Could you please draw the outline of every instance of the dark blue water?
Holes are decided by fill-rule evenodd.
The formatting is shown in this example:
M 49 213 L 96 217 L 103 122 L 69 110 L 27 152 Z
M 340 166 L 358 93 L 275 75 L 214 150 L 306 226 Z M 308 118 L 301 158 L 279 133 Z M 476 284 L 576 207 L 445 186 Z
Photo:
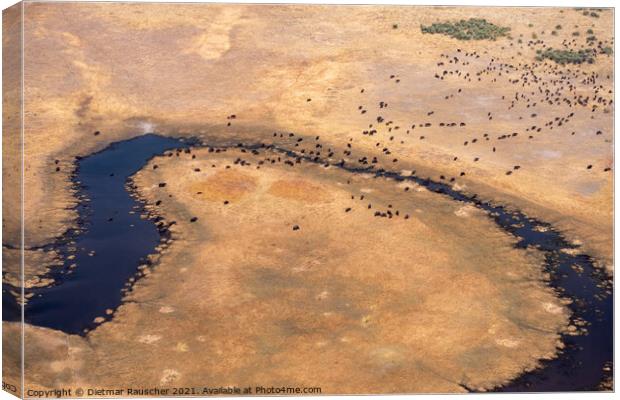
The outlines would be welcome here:
M 70 230 L 56 248 L 65 258 L 65 266 L 52 275 L 57 282 L 52 286 L 28 291 L 34 293 L 34 297 L 28 301 L 25 311 L 25 321 L 31 324 L 80 334 L 94 326 L 93 320 L 97 317 L 111 318 L 105 313 L 107 309 L 115 310 L 121 303 L 121 291 L 130 278 L 136 274 L 138 265 L 146 262 L 146 256 L 154 252 L 154 248 L 161 240 L 161 233 L 152 220 L 140 218 L 142 207 L 130 194 L 126 187 L 128 178 L 143 167 L 149 159 L 170 149 L 188 147 L 187 143 L 175 139 L 149 134 L 125 141 L 112 144 L 105 149 L 77 161 L 77 169 L 74 180 L 87 201 L 81 201 L 78 210 L 81 222 L 78 231 Z
M 173 148 L 184 148 L 199 143 L 149 134 L 114 144 L 103 150 L 78 161 L 78 167 L 74 180 L 81 196 L 85 197 L 79 204 L 80 228 L 68 231 L 66 235 L 51 246 L 66 258 L 72 255 L 76 258 L 66 261 L 61 271 L 52 275 L 57 281 L 53 286 L 32 291 L 36 295 L 26 305 L 26 321 L 32 324 L 80 334 L 94 326 L 93 319 L 97 317 L 112 318 L 104 313 L 106 309 L 115 310 L 122 302 L 122 290 L 130 278 L 136 276 L 137 268 L 167 234 L 166 226 L 157 227 L 154 220 L 140 218 L 141 203 L 132 197 L 127 187 L 127 178 L 142 168 L 151 157 Z M 545 254 L 545 264 L 541 267 L 551 275 L 550 285 L 564 297 L 571 299 L 572 321 L 587 320 L 587 334 L 576 336 L 562 336 L 565 346 L 558 358 L 544 362 L 539 370 L 527 373 L 497 391 L 532 392 L 595 390 L 603 379 L 611 376 L 611 372 L 603 372 L 603 366 L 612 366 L 613 348 L 613 297 L 610 293 L 612 285 L 607 276 L 596 268 L 588 255 L 580 253 L 578 247 L 568 242 L 548 224 L 528 217 L 517 211 L 509 211 L 505 207 L 480 200 L 474 195 L 468 195 L 455 190 L 448 185 L 416 176 L 402 176 L 394 172 L 337 164 L 332 164 L 352 173 L 367 172 L 374 173 L 376 177 L 401 181 L 410 180 L 462 203 L 470 204 L 488 212 L 499 227 L 518 238 L 517 248 L 535 247 Z M 286 149 L 264 144 L 249 145 L 241 144 L 234 146 L 251 150 L 272 149 L 294 159 L 324 164 L 328 161 L 299 154 Z M 12 296 L 7 296 L 5 284 L 3 290 L 3 320 L 19 320 L 19 310 Z
M 20 321 L 22 311 L 20 306 L 17 302 L 14 296 L 11 292 L 12 291 L 19 293 L 20 289 L 7 284 L 3 282 L 2 287 L 2 317 L 3 321 Z

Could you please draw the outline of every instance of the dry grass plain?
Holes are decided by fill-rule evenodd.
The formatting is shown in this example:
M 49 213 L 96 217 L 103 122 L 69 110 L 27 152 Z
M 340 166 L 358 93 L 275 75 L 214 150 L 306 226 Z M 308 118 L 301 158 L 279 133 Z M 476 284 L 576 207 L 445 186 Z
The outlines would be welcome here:
M 551 62 L 535 63 L 536 49 L 575 41 L 574 47 L 586 46 L 589 29 L 604 46 L 613 43 L 613 13 L 605 9 L 597 19 L 570 8 L 462 8 L 125 4 L 26 3 L 24 32 L 25 238 L 26 248 L 48 244 L 74 223 L 76 200 L 69 184 L 74 160 L 115 142 L 148 132 L 177 136 L 196 136 L 208 143 L 264 142 L 311 152 L 316 135 L 334 162 L 377 158 L 377 166 L 449 181 L 461 190 L 516 208 L 555 225 L 612 273 L 612 216 L 613 56 L 599 54 L 593 64 L 558 66 Z M 407 191 L 390 181 L 315 166 L 255 165 L 260 156 L 232 151 L 215 154 L 196 148 L 190 156 L 156 158 L 159 169 L 145 168 L 136 175 L 137 193 L 150 203 L 163 200 L 153 211 L 175 222 L 172 244 L 161 249 L 156 268 L 138 281 L 112 319 L 82 338 L 27 325 L 26 382 L 28 387 L 91 386 L 184 386 L 206 381 L 224 385 L 272 385 L 322 386 L 325 393 L 455 392 L 499 386 L 555 354 L 560 333 L 567 328 L 568 311 L 545 282 L 539 252 L 513 249 L 514 239 L 498 229 L 486 215 L 416 187 Z M 445 36 L 421 34 L 420 24 L 475 17 L 511 28 L 510 37 L 491 41 L 460 41 Z M 41 284 L 39 277 L 56 263 L 55 255 L 26 250 L 28 283 Z M 3 115 L 5 149 L 18 147 L 17 105 L 10 101 Z M 16 213 L 3 215 L 5 246 L 19 244 L 19 219 Z M 4 153 L 4 182 L 19 185 L 18 156 Z M 376 218 L 366 203 L 400 210 L 398 219 Z M 7 280 L 15 281 L 15 255 L 5 248 L 3 256 Z M 16 354 L 5 351 L 4 364 L 14 367 Z M 4 47 L 17 46 L 15 35 L 5 35 Z M 18 325 L 4 322 L 4 332 L 18 332 Z M 240 156 L 250 159 L 251 167 L 233 163 Z M 19 65 L 12 62 L 4 73 L 14 76 Z M 17 199 L 4 198 L 4 207 L 16 207 Z M 17 379 L 4 369 L 5 380 Z M 588 97 L 587 107 L 575 103 Z

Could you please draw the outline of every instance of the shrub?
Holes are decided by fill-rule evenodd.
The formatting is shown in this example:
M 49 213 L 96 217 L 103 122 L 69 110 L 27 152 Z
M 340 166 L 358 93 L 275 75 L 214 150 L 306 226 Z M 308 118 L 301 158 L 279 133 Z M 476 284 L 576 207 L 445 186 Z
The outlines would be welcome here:
M 510 28 L 497 26 L 483 19 L 473 18 L 467 20 L 461 20 L 457 22 L 452 22 L 434 23 L 429 26 L 421 26 L 422 33 L 437 34 L 443 34 L 461 40 L 495 40 L 499 37 L 507 36 Z
M 545 59 L 549 59 L 557 63 L 562 65 L 569 64 L 580 64 L 586 62 L 593 63 L 594 61 L 593 53 L 591 49 L 580 50 L 576 51 L 572 50 L 557 50 L 550 48 L 543 51 L 537 51 L 538 56 L 536 58 L 539 62 Z
M 614 52 L 613 51 L 611 47 L 608 46 L 603 48 L 602 47 L 601 51 L 603 54 L 610 55 Z
M 577 31 L 573 32 L 572 31 L 572 36 L 580 36 L 580 33 Z

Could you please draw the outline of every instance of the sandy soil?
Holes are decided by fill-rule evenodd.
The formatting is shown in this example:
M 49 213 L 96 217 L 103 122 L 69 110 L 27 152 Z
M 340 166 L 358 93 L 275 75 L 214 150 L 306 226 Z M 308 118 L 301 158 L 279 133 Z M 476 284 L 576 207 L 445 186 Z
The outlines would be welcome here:
M 597 19 L 572 9 L 257 6 L 29 3 L 25 7 L 25 241 L 27 248 L 47 244 L 73 224 L 75 199 L 69 187 L 74 158 L 102 148 L 108 143 L 147 132 L 201 137 L 206 141 L 261 141 L 310 151 L 316 136 L 335 162 L 377 158 L 377 167 L 410 171 L 439 180 L 453 178 L 456 187 L 517 208 L 557 226 L 612 272 L 613 100 L 613 56 L 598 55 L 594 64 L 560 67 L 550 62 L 534 64 L 535 50 L 575 40 L 574 46 L 585 46 L 588 28 L 604 46 L 613 43 L 613 13 L 601 10 Z M 412 191 L 421 213 L 389 182 L 367 181 L 344 184 L 339 172 L 278 167 L 236 168 L 203 176 L 187 173 L 169 185 L 170 195 L 160 212 L 178 221 L 175 244 L 167 249 L 157 269 L 140 282 L 112 321 L 91 332 L 86 340 L 28 326 L 33 354 L 31 379 L 45 386 L 69 382 L 112 382 L 114 376 L 125 376 L 128 382 L 161 382 L 163 374 L 180 383 L 207 376 L 234 383 L 276 380 L 304 385 L 314 379 L 331 392 L 460 391 L 459 383 L 482 389 L 505 381 L 554 353 L 558 332 L 566 323 L 566 312 L 542 281 L 539 255 L 511 249 L 512 242 L 485 218 L 435 195 Z M 466 42 L 420 32 L 420 24 L 478 16 L 511 29 L 511 38 Z M 408 220 L 376 218 L 349 198 L 367 186 L 377 204 L 392 204 L 411 216 Z M 203 153 L 198 161 L 184 160 L 155 172 L 144 170 L 138 178 L 140 192 L 151 201 L 158 193 L 148 186 L 175 170 L 208 160 Z M 20 220 L 17 213 L 3 215 L 4 246 L 19 245 Z M 55 261 L 53 254 L 28 254 L 25 260 L 37 260 L 25 279 L 33 283 Z M 5 185 L 19 186 L 19 155 L 3 152 Z M 19 104 L 14 103 L 3 115 L 4 132 L 18 132 Z M 15 49 L 20 45 L 14 27 L 5 22 L 4 46 Z M 6 247 L 3 256 L 10 281 L 15 282 L 17 260 Z M 59 348 L 41 357 L 35 350 L 48 339 L 58 340 Z M 4 133 L 4 149 L 19 148 L 18 135 Z M 202 363 L 182 361 L 184 349 L 200 352 Z M 87 356 L 57 361 L 68 347 Z M 11 61 L 2 73 L 18 77 L 19 62 Z M 51 382 L 49 362 L 66 372 Z M 96 360 L 108 363 L 104 370 L 80 367 Z M 3 197 L 4 209 L 17 208 L 18 198 Z M 153 304 L 178 311 L 153 313 Z M 385 372 L 380 381 L 366 379 L 378 370 Z M 204 363 L 206 353 L 227 355 Z M 202 343 L 196 338 L 206 335 L 221 341 Z M 325 371 L 326 360 L 338 360 L 339 364 Z M 579 96 L 588 98 L 587 107 L 574 103 Z M 134 367 L 146 362 L 155 367 L 146 371 Z

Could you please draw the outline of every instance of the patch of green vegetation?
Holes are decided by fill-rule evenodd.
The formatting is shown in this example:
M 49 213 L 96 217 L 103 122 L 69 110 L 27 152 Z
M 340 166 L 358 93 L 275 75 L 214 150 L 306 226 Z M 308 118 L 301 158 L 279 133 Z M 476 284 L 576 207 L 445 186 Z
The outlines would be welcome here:
M 587 32 L 587 34 L 593 34 L 593 30 L 592 29 L 588 29 Z
M 437 34 L 443 34 L 461 40 L 495 40 L 499 37 L 507 36 L 507 34 L 511 29 L 507 27 L 501 27 L 489 22 L 484 19 L 474 18 L 467 20 L 461 20 L 457 22 L 452 22 L 434 23 L 429 26 L 421 26 L 422 33 Z
M 594 36 L 590 36 L 586 38 L 586 41 L 589 42 L 593 42 L 597 40 L 598 39 Z
M 603 48 L 602 47 L 601 51 L 603 54 L 610 55 L 614 52 L 613 51 L 611 47 L 608 46 Z
M 562 26 L 558 24 L 559 25 L 556 25 L 555 29 L 557 30 L 561 30 L 562 28 Z
M 594 61 L 593 53 L 591 49 L 577 50 L 579 51 L 569 50 L 558 50 L 550 48 L 543 51 L 541 50 L 537 50 L 537 54 L 536 61 L 542 61 L 545 59 L 549 59 L 561 65 L 570 64 L 581 64 L 585 62 L 589 63 L 593 63 Z

